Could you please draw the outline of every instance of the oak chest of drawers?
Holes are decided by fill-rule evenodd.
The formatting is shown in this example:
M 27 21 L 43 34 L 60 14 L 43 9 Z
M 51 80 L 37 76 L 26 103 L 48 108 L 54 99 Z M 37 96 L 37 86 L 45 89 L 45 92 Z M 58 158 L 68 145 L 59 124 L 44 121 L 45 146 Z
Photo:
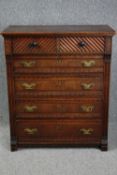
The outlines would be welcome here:
M 108 113 L 109 97 L 109 81 L 110 73 L 111 51 L 112 36 L 113 36 L 115 32 L 110 26 L 100 26 L 95 26 L 10 26 L 2 32 L 5 42 L 5 49 L 7 69 L 9 100 L 10 121 L 11 141 L 11 151 L 21 147 L 50 146 L 93 146 L 99 147 L 103 150 L 107 150 Z

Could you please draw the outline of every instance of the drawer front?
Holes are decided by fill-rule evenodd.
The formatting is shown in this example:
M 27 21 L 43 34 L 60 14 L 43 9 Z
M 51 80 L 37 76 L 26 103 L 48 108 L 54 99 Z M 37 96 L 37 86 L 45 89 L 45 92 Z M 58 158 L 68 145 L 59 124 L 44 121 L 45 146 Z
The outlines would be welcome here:
M 29 37 L 17 38 L 13 39 L 13 53 L 16 54 L 54 54 L 58 53 L 63 54 L 103 54 L 104 52 L 104 37 L 76 37 L 70 36 L 72 37 L 61 37 L 56 39 L 52 37 L 38 37 L 33 38 Z
M 57 72 L 61 73 L 79 72 L 103 72 L 103 57 L 101 56 L 80 56 L 82 57 L 75 56 L 62 56 L 54 57 L 50 56 L 52 57 L 40 57 L 32 59 L 32 57 L 23 57 L 25 58 L 17 57 L 13 61 L 13 63 L 14 71 L 18 73 L 39 73 L 57 73 Z
M 40 91 L 55 91 L 53 92 L 60 91 L 69 91 L 67 92 L 74 91 L 89 91 L 99 91 L 103 90 L 103 80 L 102 76 L 94 77 L 86 77 L 88 78 L 82 77 L 49 77 L 27 78 L 21 78 L 23 77 L 17 78 L 16 76 L 15 83 L 15 87 L 17 92 L 21 92 L 24 91 L 29 92 L 29 93 L 34 91 L 35 92 L 39 90 Z
M 101 137 L 102 127 L 101 121 L 96 121 L 94 122 L 89 120 L 86 122 L 87 121 L 77 120 L 61 120 L 63 121 L 57 120 L 52 121 L 48 120 L 44 121 L 45 120 L 42 120 L 38 121 L 17 121 L 16 124 L 16 128 L 17 136 L 19 141 L 35 141 L 52 141 L 52 140 L 50 139 L 54 139 L 53 141 L 69 141 L 69 142 L 75 140 L 84 141 L 88 141 L 94 139 L 94 140 L 98 139 L 98 141 Z
M 48 37 L 44 38 L 46 37 L 42 37 L 38 38 L 38 37 L 33 38 L 25 37 L 23 38 L 15 38 L 13 41 L 13 53 L 16 54 L 51 54 L 56 53 L 56 39 Z
M 16 103 L 16 116 L 20 118 L 25 117 L 30 117 L 35 118 L 33 117 L 42 118 L 50 118 L 48 117 L 56 118 L 58 115 L 58 118 L 67 117 L 69 117 L 68 116 L 72 118 L 73 117 L 99 117 L 102 115 L 103 111 L 103 105 L 101 101 L 100 100 L 92 99 L 82 99 L 76 100 L 71 99 L 63 100 L 65 99 L 59 100 L 52 99 L 48 100 L 32 100 L 29 99 L 25 100 L 17 100 Z
M 74 54 L 76 53 L 83 54 L 103 54 L 104 52 L 104 37 L 74 37 L 70 36 L 72 37 L 64 37 L 60 38 L 60 44 L 59 49 L 60 53 L 69 54 L 69 53 L 72 54 L 70 53 Z

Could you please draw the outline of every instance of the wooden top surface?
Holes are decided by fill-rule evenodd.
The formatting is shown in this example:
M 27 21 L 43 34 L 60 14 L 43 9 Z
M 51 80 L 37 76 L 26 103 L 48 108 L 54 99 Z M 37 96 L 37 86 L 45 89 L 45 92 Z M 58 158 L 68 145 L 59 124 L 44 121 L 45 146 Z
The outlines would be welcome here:
M 106 25 L 55 25 L 49 25 L 51 26 L 45 25 L 47 26 L 43 25 L 37 26 L 38 25 L 33 26 L 35 25 L 30 26 L 26 25 L 18 25 L 16 26 L 10 26 L 5 29 L 1 34 L 5 36 L 6 35 L 29 35 L 52 34 L 72 34 L 74 33 L 80 35 L 100 35 L 107 36 L 105 35 L 111 36 L 115 34 L 115 32 L 110 26 Z

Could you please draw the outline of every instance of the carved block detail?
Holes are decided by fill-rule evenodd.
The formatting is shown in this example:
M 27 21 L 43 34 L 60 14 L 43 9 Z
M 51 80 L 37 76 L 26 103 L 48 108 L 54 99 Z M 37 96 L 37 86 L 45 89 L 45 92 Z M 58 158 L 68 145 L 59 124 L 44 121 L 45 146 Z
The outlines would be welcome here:
M 102 151 L 107 151 L 108 150 L 108 146 L 107 139 L 103 139 L 102 138 L 100 147 Z
M 16 151 L 17 149 L 17 140 L 15 138 L 11 138 L 11 151 Z
M 105 54 L 104 56 L 104 60 L 106 63 L 110 63 L 111 61 L 111 54 Z

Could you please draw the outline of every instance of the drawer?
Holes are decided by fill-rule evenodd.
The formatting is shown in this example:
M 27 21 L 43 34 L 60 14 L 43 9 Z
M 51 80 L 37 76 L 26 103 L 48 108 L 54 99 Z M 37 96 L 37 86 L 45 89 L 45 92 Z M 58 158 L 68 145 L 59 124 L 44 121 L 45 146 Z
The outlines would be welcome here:
M 32 100 L 28 99 L 26 100 L 22 100 L 18 99 L 20 100 L 16 100 L 16 114 L 17 118 L 23 118 L 23 117 L 27 118 L 31 117 L 32 118 L 36 117 L 37 118 L 56 118 L 56 117 L 60 118 L 64 118 L 68 117 L 72 118 L 76 117 L 80 118 L 81 117 L 87 117 L 94 118 L 98 117 L 98 118 L 102 115 L 103 111 L 103 105 L 101 100 L 95 99 L 55 99 L 47 99 L 49 100 L 39 99 Z
M 96 121 L 86 120 L 88 121 L 80 120 L 51 120 L 53 121 L 47 120 L 38 120 L 33 121 L 27 120 L 29 121 L 23 120 L 21 120 L 16 122 L 16 130 L 18 141 L 35 141 L 41 143 L 52 141 L 57 143 L 58 142 L 64 142 L 73 143 L 70 141 L 86 141 L 86 143 L 92 140 L 98 140 L 98 142 L 101 138 L 102 129 L 102 125 L 101 121 Z
M 13 54 L 51 54 L 56 53 L 56 39 L 52 37 L 26 37 L 22 38 L 14 38 L 13 41 Z
M 57 72 L 61 73 L 84 72 L 103 72 L 103 56 L 68 56 L 48 57 L 41 56 L 37 58 L 34 57 L 32 60 L 32 57 L 16 57 L 13 61 L 14 72 L 19 73 L 59 73 Z
M 84 54 L 82 55 L 89 54 L 103 54 L 104 52 L 104 37 L 76 37 L 70 36 L 72 37 L 62 37 L 55 39 L 57 38 L 49 37 L 24 37 L 20 38 L 18 37 L 13 39 L 13 53 L 16 54 L 58 54 Z
M 82 54 L 103 54 L 104 52 L 104 37 L 74 37 L 70 36 L 72 37 L 61 37 L 59 42 L 60 46 L 59 44 L 59 50 L 61 54 L 77 54 L 75 53 Z
M 38 78 L 32 77 L 31 78 L 25 77 L 26 78 L 20 76 L 15 78 L 15 86 L 16 92 L 17 94 L 23 92 L 28 92 L 29 95 L 33 93 L 31 92 L 35 93 L 39 91 L 43 93 L 49 93 L 51 96 L 51 93 L 55 93 L 60 91 L 60 92 L 64 93 L 64 90 L 66 94 L 67 93 L 72 92 L 70 93 L 76 92 L 76 93 L 81 91 L 85 92 L 96 91 L 102 91 L 103 89 L 103 77 L 101 76 L 91 77 L 91 76 L 86 78 L 86 77 L 83 76 L 79 77 L 66 77 L 68 76 L 60 77 L 39 77 Z

